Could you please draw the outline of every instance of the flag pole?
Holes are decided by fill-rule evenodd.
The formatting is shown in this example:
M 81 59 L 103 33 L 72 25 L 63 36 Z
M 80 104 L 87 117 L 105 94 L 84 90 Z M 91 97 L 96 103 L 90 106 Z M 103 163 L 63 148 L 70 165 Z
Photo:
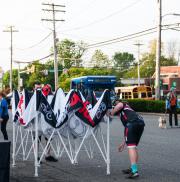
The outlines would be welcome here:
M 77 143 L 78 145 L 77 141 L 78 142 L 76 138 L 74 142 L 75 148 L 75 155 L 76 155 L 78 148 L 78 146 Z M 78 165 L 78 161 L 77 156 L 74 161 L 74 164 L 77 165 Z
M 35 120 L 35 177 L 38 177 L 38 116 L 39 116 L 38 112 L 37 112 Z
M 12 167 L 15 167 L 15 148 L 16 144 L 15 137 L 15 125 L 14 121 L 11 122 L 13 122 L 13 148 L 12 159 L 13 163 L 12 161 Z M 13 120 L 13 116 L 12 119 Z
M 110 122 L 109 120 L 110 120 L 108 115 L 107 124 L 107 162 L 106 160 L 107 166 L 107 175 L 110 175 L 110 130 L 109 126 Z

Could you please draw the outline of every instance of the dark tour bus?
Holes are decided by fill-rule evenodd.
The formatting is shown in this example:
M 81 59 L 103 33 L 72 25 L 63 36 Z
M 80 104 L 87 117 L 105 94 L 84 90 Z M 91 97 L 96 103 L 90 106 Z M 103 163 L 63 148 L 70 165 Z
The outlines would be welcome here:
M 116 80 L 116 76 L 102 76 L 96 75 L 98 76 L 85 76 L 74 78 L 71 81 L 70 89 L 75 89 L 79 90 L 83 93 L 84 93 L 88 90 L 94 91 L 95 94 L 97 99 L 99 99 L 105 89 L 109 89 L 111 93 L 111 100 L 114 100 L 116 96 L 115 97 L 115 93 L 114 89 L 117 81 Z

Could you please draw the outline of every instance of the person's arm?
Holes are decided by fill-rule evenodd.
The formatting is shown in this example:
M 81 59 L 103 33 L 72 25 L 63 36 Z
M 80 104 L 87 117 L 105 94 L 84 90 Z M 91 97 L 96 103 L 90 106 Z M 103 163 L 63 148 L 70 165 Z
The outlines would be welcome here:
M 118 150 L 120 152 L 122 152 L 124 150 L 125 146 L 125 139 L 123 139 L 122 143 L 119 145 Z
M 168 110 L 170 105 L 169 104 L 169 100 L 166 99 L 165 104 L 166 108 L 166 112 Z
M 122 104 L 121 102 L 117 104 L 114 108 L 113 110 L 112 108 L 111 115 L 114 115 L 118 112 L 123 108 L 123 102 Z M 125 140 L 124 138 L 122 142 L 118 147 L 118 151 L 121 152 L 124 150 L 125 144 Z
M 117 104 L 114 108 L 113 110 L 112 108 L 111 115 L 114 115 L 123 108 L 123 102 L 122 104 L 121 102 Z

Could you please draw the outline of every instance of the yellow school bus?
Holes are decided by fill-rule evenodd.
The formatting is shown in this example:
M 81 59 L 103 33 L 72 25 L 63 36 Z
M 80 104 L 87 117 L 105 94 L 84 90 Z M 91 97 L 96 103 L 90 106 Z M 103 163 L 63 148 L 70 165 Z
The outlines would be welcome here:
M 128 86 L 124 87 L 115 87 L 115 92 L 118 98 L 123 99 L 133 99 L 137 98 L 142 99 L 153 99 L 152 96 L 152 88 L 149 86 Z

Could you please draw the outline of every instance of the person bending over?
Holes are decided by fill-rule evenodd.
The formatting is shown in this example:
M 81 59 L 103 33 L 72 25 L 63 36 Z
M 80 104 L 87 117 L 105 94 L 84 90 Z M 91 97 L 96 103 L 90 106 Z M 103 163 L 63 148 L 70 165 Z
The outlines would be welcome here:
M 121 152 L 124 150 L 125 146 L 125 144 L 127 145 L 130 163 L 131 163 L 131 167 L 121 171 L 125 174 L 127 174 L 129 175 L 125 177 L 128 178 L 133 179 L 139 177 L 137 162 L 138 164 L 138 152 L 137 147 L 141 137 L 144 130 L 144 126 L 145 126 L 143 118 L 139 115 L 126 103 L 121 102 L 119 101 L 115 101 L 115 106 L 112 110 L 110 114 L 113 115 L 119 115 L 120 117 L 120 119 L 125 129 L 124 130 L 124 138 L 123 142 L 119 145 L 118 150 L 119 148 L 119 152 Z

